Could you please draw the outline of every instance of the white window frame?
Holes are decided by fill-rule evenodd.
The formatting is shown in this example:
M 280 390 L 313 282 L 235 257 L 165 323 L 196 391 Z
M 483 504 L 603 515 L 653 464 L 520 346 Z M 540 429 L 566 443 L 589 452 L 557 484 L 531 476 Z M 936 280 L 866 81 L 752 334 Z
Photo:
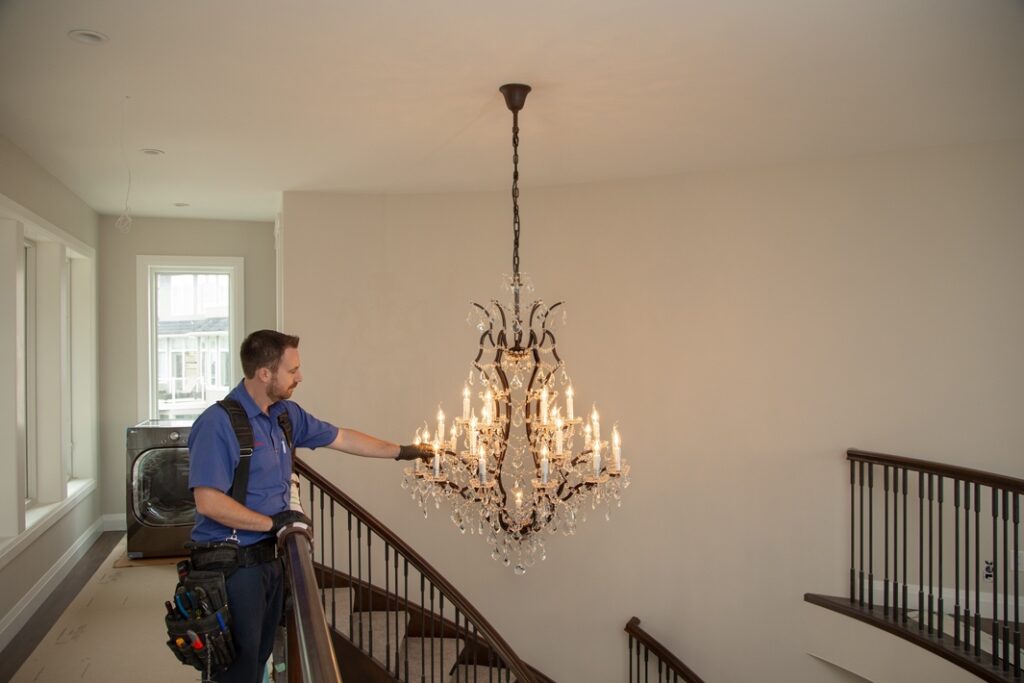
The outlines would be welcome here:
M 25 306 L 23 314 L 24 356 L 24 365 L 22 369 L 24 374 L 25 398 L 22 406 L 21 435 L 19 440 L 24 446 L 23 455 L 25 462 L 23 489 L 26 493 L 25 497 L 26 507 L 31 507 L 37 495 L 36 400 L 35 392 L 36 350 L 36 306 L 35 295 L 36 285 L 35 242 L 25 239 L 24 244 L 23 281 Z
M 229 342 L 230 375 L 228 379 L 228 387 L 236 384 L 242 377 L 240 361 L 237 351 L 243 338 L 244 330 L 244 257 L 215 257 L 139 255 L 137 259 L 137 361 L 138 372 L 137 401 L 139 422 L 156 418 L 158 414 L 157 400 L 155 388 L 158 369 L 156 320 L 157 307 L 155 279 L 158 273 L 204 273 L 229 275 Z

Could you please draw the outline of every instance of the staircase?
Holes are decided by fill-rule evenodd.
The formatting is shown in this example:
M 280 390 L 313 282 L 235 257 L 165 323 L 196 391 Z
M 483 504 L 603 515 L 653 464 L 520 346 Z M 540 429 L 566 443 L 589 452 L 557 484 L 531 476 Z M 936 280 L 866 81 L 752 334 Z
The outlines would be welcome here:
M 522 661 L 503 638 L 452 585 L 393 532 L 299 458 L 295 458 L 295 472 L 300 476 L 303 507 L 314 523 L 315 534 L 312 566 L 319 598 L 343 681 L 349 682 L 454 683 L 555 683 Z M 304 652 L 296 636 L 299 628 L 289 628 L 289 653 L 300 653 L 305 658 L 317 656 L 306 648 Z M 296 658 L 290 659 L 289 682 L 304 680 Z

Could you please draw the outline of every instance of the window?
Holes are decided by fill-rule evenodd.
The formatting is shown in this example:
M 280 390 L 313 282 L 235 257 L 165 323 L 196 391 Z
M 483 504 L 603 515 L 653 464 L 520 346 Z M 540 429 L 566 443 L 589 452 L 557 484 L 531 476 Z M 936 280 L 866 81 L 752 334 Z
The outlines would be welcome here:
M 194 420 L 209 404 L 224 397 L 241 377 L 241 370 L 234 350 L 239 347 L 244 327 L 242 318 L 244 278 L 242 258 L 138 256 L 140 419 Z

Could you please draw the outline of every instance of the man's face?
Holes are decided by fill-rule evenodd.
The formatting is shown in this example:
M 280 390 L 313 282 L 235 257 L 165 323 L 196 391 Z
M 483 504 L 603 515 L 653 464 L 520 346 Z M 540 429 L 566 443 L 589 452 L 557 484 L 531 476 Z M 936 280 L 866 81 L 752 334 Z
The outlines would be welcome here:
M 276 370 L 271 375 L 267 391 L 268 397 L 274 401 L 289 399 L 295 389 L 302 380 L 299 354 L 296 348 L 286 348 Z

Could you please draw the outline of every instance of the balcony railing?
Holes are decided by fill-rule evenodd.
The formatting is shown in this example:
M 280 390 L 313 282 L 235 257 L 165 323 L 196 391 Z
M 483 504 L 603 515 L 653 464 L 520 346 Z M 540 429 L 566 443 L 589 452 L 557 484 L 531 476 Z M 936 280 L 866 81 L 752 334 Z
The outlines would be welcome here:
M 1024 490 L 1024 480 L 951 465 L 851 449 L 847 453 L 850 481 L 850 550 L 849 593 L 844 599 L 808 594 L 806 600 L 868 622 L 911 640 L 990 681 L 1019 680 L 1021 676 L 1020 590 L 1020 497 Z

